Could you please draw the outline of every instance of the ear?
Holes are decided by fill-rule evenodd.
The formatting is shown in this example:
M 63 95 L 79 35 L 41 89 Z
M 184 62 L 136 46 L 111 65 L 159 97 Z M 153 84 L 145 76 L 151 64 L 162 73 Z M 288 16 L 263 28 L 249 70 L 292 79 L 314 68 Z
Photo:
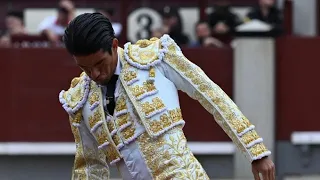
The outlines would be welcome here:
M 112 49 L 116 51 L 117 51 L 118 47 L 118 42 L 117 38 L 114 38 L 112 44 Z

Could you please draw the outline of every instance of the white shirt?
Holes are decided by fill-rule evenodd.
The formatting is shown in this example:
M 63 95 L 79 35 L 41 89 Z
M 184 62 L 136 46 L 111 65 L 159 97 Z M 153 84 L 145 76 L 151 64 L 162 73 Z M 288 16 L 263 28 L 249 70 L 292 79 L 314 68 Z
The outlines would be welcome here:
M 113 30 L 114 28 L 115 35 L 116 37 L 120 36 L 122 29 L 122 25 L 121 24 L 117 22 L 113 22 L 112 24 Z
M 40 24 L 38 28 L 38 30 L 40 33 L 44 30 L 49 30 L 53 32 L 54 34 L 61 35 L 61 37 L 64 33 L 65 29 L 66 28 L 60 25 L 56 24 L 57 20 L 57 16 L 48 16 L 50 17 L 46 17 Z

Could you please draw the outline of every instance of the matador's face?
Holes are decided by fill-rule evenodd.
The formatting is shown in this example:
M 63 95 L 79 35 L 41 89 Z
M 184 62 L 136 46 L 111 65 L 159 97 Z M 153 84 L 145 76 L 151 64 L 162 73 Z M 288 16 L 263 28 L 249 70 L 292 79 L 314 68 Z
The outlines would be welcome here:
M 114 74 L 118 61 L 118 55 L 117 51 L 118 45 L 118 40 L 114 38 L 112 46 L 112 51 L 111 55 L 108 51 L 105 52 L 101 50 L 89 55 L 85 56 L 74 56 L 74 58 L 78 66 L 94 81 L 99 84 L 103 85 L 108 83 L 108 82 Z

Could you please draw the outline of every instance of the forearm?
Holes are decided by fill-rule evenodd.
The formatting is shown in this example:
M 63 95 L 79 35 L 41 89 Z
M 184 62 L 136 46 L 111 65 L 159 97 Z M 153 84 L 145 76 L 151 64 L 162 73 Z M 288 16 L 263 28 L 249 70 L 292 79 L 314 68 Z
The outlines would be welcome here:
M 177 46 L 169 43 L 165 44 L 170 47 L 165 47 L 167 50 L 164 60 L 166 64 L 164 68 L 168 78 L 177 86 L 177 88 L 187 93 L 191 97 L 199 101 L 204 108 L 214 116 L 215 120 L 223 129 L 236 145 L 244 154 L 247 158 L 251 161 L 270 155 L 270 151 L 268 151 L 262 142 L 263 140 L 257 133 L 254 128 L 255 128 L 245 116 L 241 112 L 235 104 L 218 85 L 211 81 L 201 69 L 184 57 L 181 51 L 177 47 L 173 49 L 173 46 Z M 176 51 L 172 50 L 176 49 Z

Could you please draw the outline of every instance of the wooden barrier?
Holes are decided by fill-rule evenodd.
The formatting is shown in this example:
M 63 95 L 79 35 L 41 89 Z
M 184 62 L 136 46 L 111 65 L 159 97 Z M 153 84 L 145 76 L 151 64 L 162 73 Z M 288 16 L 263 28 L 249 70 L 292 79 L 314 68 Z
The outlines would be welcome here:
M 0 90 L 2 97 L 2 102 L 0 103 L 2 128 L 0 132 L 0 142 L 7 142 L 15 141 L 34 142 L 68 142 L 73 141 L 67 114 L 64 111 L 59 102 L 58 95 L 60 91 L 68 89 L 72 77 L 76 76 L 80 74 L 80 70 L 76 67 L 74 62 L 64 49 L 0 49 L 0 65 L 1 69 L 0 73 L 4 80 Z M 183 49 L 184 53 L 189 59 L 197 64 L 219 85 L 232 97 L 232 86 L 233 56 L 232 49 L 227 48 L 225 49 Z M 187 123 L 185 127 L 186 136 L 192 141 L 228 141 L 228 138 L 221 129 L 214 121 L 213 117 L 202 108 L 198 103 L 180 92 L 181 103 L 183 115 Z
M 72 78 L 80 73 L 72 59 L 63 49 L 0 49 L 0 59 L 1 75 L 4 81 L 0 91 L 2 95 L 2 103 L 0 103 L 2 128 L 0 132 L 0 141 L 4 142 L 13 141 L 57 141 L 73 141 L 66 113 L 63 110 L 58 100 L 60 90 L 67 89 Z M 309 38 L 285 37 L 277 40 L 277 73 L 276 124 L 277 128 L 276 133 L 277 140 L 289 140 L 293 131 L 319 131 L 320 124 L 316 114 L 318 107 L 320 87 L 318 81 L 318 70 L 320 66 L 318 59 L 319 54 L 320 38 Z M 184 53 L 189 59 L 197 64 L 219 85 L 232 97 L 232 75 L 233 68 L 232 49 L 184 49 Z M 187 123 L 185 127 L 186 135 L 190 141 L 228 141 L 229 139 L 213 120 L 212 116 L 208 113 L 196 102 L 183 93 L 179 93 L 181 101 L 182 112 Z
M 276 103 L 277 116 L 276 123 L 276 134 L 277 140 L 290 140 L 291 134 L 296 131 L 320 131 L 320 120 L 318 116 L 320 97 L 319 69 L 320 65 L 319 56 L 320 38 L 285 37 L 284 37 L 277 40 L 277 73 L 276 78 L 277 84 L 276 93 L 277 91 Z

